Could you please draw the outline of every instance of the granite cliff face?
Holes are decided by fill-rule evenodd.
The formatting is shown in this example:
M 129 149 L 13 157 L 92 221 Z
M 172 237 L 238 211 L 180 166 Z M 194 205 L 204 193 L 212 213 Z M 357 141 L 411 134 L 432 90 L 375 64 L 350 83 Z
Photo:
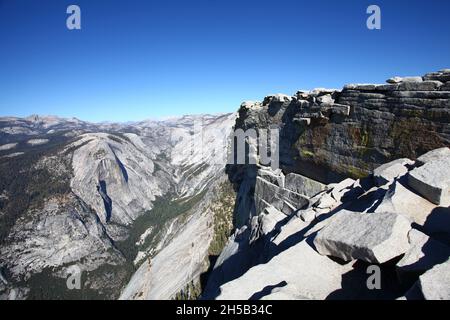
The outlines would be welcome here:
M 261 164 L 228 165 L 227 172 L 237 191 L 235 210 L 236 230 L 219 257 L 209 278 L 202 298 L 235 299 L 341 299 L 450 298 L 450 289 L 446 273 L 450 251 L 450 211 L 449 204 L 450 180 L 447 172 L 450 162 L 450 71 L 446 69 L 420 77 L 392 78 L 385 84 L 354 84 L 345 86 L 342 90 L 317 89 L 307 92 L 298 92 L 293 96 L 279 94 L 266 97 L 262 102 L 245 102 L 240 106 L 236 127 L 244 130 L 277 128 L 280 133 L 280 169 L 275 170 Z M 369 287 L 367 280 L 374 270 L 380 270 L 380 289 Z
M 450 141 L 449 123 L 450 119 L 449 103 L 450 95 L 449 81 L 450 71 L 445 69 L 441 72 L 431 73 L 421 77 L 397 78 L 389 79 L 387 84 L 358 84 L 346 85 L 342 90 L 316 89 L 309 92 L 298 91 L 294 96 L 278 95 L 268 96 L 262 102 L 250 103 L 243 103 L 240 108 L 236 128 L 268 128 L 272 126 L 280 128 L 280 155 L 281 169 L 286 172 L 295 172 L 325 183 L 337 182 L 346 177 L 358 178 L 367 174 L 377 166 L 400 157 L 415 158 L 429 150 L 448 145 Z

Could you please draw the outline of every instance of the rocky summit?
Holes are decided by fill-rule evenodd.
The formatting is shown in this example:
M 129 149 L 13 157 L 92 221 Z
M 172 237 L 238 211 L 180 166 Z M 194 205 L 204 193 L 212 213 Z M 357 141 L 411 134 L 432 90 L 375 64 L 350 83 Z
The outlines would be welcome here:
M 349 84 L 341 90 L 320 88 L 309 91 L 299 91 L 294 96 L 276 95 L 268 96 L 261 102 L 248 102 L 241 105 L 235 127 L 245 130 L 253 128 L 278 128 L 280 133 L 280 168 L 275 171 L 261 163 L 227 166 L 227 173 L 237 192 L 235 207 L 235 230 L 213 268 L 202 297 L 209 299 L 448 299 L 450 288 L 447 269 L 450 245 L 449 169 L 450 149 L 450 112 L 449 69 L 416 77 L 397 77 L 387 80 L 387 84 Z
M 393 76 L 384 84 L 348 84 L 342 90 L 320 88 L 288 95 L 278 94 L 267 96 L 260 102 L 243 102 L 236 114 L 186 116 L 164 120 L 127 123 L 90 123 L 79 120 L 36 115 L 25 118 L 0 117 L 0 299 L 7 299 L 294 299 L 449 299 L 450 215 L 450 69 L 446 69 L 416 77 Z M 262 132 L 277 129 L 279 144 L 266 146 L 270 154 L 279 153 L 279 167 L 274 167 L 260 154 L 244 163 L 229 161 L 239 129 L 246 134 L 252 129 L 258 133 L 258 137 L 244 136 L 248 158 L 256 140 L 263 140 Z M 66 281 L 75 266 L 82 275 L 82 288 L 69 291 Z

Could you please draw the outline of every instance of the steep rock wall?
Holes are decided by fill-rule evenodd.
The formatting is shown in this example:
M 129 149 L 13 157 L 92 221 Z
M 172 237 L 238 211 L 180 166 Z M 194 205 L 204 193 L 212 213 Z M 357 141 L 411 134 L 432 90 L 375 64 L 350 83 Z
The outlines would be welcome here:
M 262 103 L 243 103 L 239 110 L 239 117 L 236 122 L 236 128 L 246 130 L 250 128 L 261 129 L 275 127 L 280 129 L 280 165 L 284 172 L 296 172 L 325 183 L 336 182 L 347 176 L 357 178 L 365 175 L 376 167 L 397 158 L 404 157 L 413 159 L 430 150 L 450 145 L 450 70 L 442 70 L 442 72 L 430 73 L 422 77 L 389 79 L 387 84 L 354 84 L 345 86 L 342 91 L 323 89 L 318 89 L 308 92 L 299 91 L 294 96 L 276 95 L 266 97 Z

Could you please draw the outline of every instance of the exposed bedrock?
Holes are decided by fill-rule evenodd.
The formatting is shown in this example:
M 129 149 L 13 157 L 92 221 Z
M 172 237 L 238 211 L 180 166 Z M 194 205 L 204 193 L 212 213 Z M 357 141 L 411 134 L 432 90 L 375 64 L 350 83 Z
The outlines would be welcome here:
M 443 298 L 450 292 L 448 283 L 436 285 L 436 295 L 431 295 L 434 284 L 432 279 L 446 279 L 445 271 L 450 247 L 450 221 L 448 168 L 450 156 L 450 70 L 443 70 L 420 77 L 396 77 L 388 80 L 386 84 L 354 84 L 345 86 L 343 90 L 323 89 L 297 92 L 294 96 L 278 95 L 267 96 L 262 102 L 246 102 L 241 105 L 235 127 L 241 129 L 280 129 L 280 169 L 274 170 L 262 163 L 227 166 L 227 173 L 237 192 L 235 211 L 236 230 L 218 259 L 202 298 L 235 299 L 340 299 L 344 298 L 373 299 L 418 298 Z M 379 267 L 381 272 L 381 290 L 371 290 L 366 282 L 370 265 Z M 413 285 L 417 289 L 406 294 Z

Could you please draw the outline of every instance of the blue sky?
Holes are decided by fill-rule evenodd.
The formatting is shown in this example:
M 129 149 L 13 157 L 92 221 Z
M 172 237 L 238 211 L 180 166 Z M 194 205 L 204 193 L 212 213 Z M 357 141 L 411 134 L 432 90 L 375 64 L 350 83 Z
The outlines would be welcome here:
M 347 82 L 381 82 L 393 75 L 418 75 L 450 66 L 450 0 L 413 1 L 317 0 L 312 1 L 266 0 L 141 0 L 114 1 L 110 0 L 0 0 L 0 115 L 52 114 L 92 121 L 127 121 L 186 114 L 228 112 L 235 111 L 243 100 L 260 100 L 266 95 L 279 92 L 293 94 L 299 89 L 310 89 L 316 87 L 341 87 Z M 382 12 L 382 29 L 373 31 L 366 29 L 366 8 L 371 4 L 380 5 Z M 81 30 L 66 29 L 66 7 L 75 3 L 81 7 Z

